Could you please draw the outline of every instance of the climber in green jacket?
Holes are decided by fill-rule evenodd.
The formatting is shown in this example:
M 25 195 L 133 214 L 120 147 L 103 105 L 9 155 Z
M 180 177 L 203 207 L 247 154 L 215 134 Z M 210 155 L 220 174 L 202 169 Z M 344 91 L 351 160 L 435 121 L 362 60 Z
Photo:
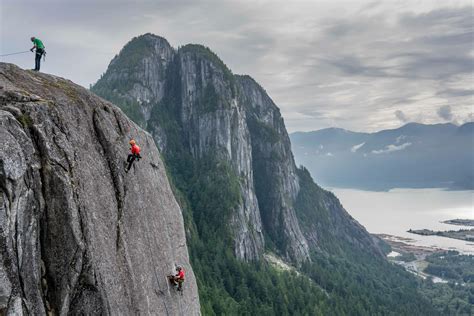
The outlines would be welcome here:
M 30 49 L 33 52 L 35 49 L 35 68 L 32 70 L 37 71 L 41 70 L 40 69 L 40 66 L 41 58 L 45 53 L 45 47 L 42 41 L 39 39 L 35 37 L 31 37 L 31 41 L 32 41 L 34 46 Z

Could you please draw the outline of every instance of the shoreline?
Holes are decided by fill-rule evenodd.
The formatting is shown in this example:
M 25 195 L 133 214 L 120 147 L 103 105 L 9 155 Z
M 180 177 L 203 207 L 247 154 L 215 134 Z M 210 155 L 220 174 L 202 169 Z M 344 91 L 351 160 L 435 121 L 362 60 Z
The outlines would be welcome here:
M 436 236 L 454 239 L 461 240 L 469 242 L 474 242 L 474 228 L 470 228 L 472 229 L 464 229 L 444 231 L 436 231 L 428 229 L 410 229 L 406 232 L 413 234 L 415 234 L 423 236 Z
M 417 245 L 407 243 L 416 241 L 413 239 L 387 234 L 376 234 L 374 235 L 380 238 L 386 242 L 391 246 L 393 251 L 400 253 L 412 253 L 416 256 L 425 256 L 437 252 L 442 252 L 448 250 L 438 247 L 421 246 Z
M 434 283 L 448 283 L 448 281 L 437 276 L 426 273 L 424 269 L 428 266 L 428 262 L 425 260 L 427 256 L 436 253 L 442 253 L 449 250 L 436 247 L 419 246 L 408 244 L 405 242 L 414 241 L 413 239 L 397 236 L 386 234 L 377 234 L 375 235 L 388 243 L 392 247 L 392 252 L 387 255 L 387 259 L 395 264 L 403 266 L 407 271 L 424 279 L 431 278 Z M 396 255 L 392 255 L 394 251 Z
M 442 223 L 451 225 L 464 226 L 470 226 L 474 227 L 474 219 L 452 219 L 450 220 L 439 221 Z

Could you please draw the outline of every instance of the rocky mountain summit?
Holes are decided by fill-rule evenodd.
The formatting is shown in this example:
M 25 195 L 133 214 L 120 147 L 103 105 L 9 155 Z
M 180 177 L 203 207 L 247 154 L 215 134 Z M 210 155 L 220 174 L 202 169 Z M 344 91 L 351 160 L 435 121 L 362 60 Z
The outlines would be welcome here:
M 49 75 L 22 70 L 14 65 L 0 63 L 0 189 L 0 314 L 15 315 L 73 314 L 134 315 L 141 314 L 164 315 L 200 315 L 200 306 L 195 278 L 189 262 L 182 212 L 172 193 L 159 152 L 152 137 L 127 118 L 118 108 L 67 80 Z M 173 272 L 176 264 L 184 265 L 187 273 L 183 296 L 167 283 L 166 276 Z M 142 149 L 142 158 L 126 175 L 123 164 L 128 152 L 128 141 L 133 137 Z M 149 95 L 144 90 L 139 94 L 143 99 L 160 97 L 160 84 L 150 87 L 155 94 Z M 153 62 L 149 72 L 155 76 L 161 66 Z M 160 58 L 167 59 L 166 52 L 161 50 Z M 125 75 L 119 74 L 118 81 Z M 169 50 L 170 57 L 175 51 Z
M 202 177 L 208 177 L 199 170 L 187 170 L 188 165 L 212 160 L 214 165 L 230 165 L 229 177 L 238 184 L 238 200 L 225 224 L 231 228 L 235 256 L 246 261 L 260 258 L 268 247 L 287 260 L 299 264 L 310 259 L 310 252 L 315 251 L 341 249 L 341 244 L 350 245 L 377 255 L 381 253 L 377 244 L 367 232 L 343 208 L 335 196 L 315 185 L 305 170 L 296 167 L 291 150 L 290 142 L 280 111 L 262 87 L 248 76 L 235 76 L 214 53 L 204 46 L 191 44 L 174 50 L 164 38 L 151 34 L 145 34 L 130 41 L 112 61 L 105 73 L 92 88 L 95 93 L 117 104 L 133 119 L 150 132 L 173 170 L 188 182 L 196 178 L 196 172 Z M 190 156 L 186 163 L 178 164 L 185 156 Z

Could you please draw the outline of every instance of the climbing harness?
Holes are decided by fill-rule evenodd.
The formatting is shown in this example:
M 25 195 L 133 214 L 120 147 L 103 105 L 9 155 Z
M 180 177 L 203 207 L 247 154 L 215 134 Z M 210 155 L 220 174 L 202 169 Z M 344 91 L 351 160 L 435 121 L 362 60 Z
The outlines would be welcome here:
M 167 278 L 171 286 L 173 286 L 177 292 L 179 292 L 182 297 L 183 295 L 183 286 L 184 280 L 180 281 L 175 278 L 175 275 L 168 275 Z

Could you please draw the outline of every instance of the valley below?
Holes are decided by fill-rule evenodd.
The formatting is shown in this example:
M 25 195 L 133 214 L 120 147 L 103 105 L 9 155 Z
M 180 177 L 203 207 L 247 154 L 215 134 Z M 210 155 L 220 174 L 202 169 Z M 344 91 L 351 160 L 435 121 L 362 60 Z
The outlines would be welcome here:
M 403 266 L 408 271 L 425 280 L 429 278 L 435 283 L 448 283 L 450 279 L 444 278 L 444 275 L 439 276 L 435 274 L 431 274 L 427 269 L 430 263 L 429 257 L 442 257 L 444 254 L 449 253 L 453 256 L 464 259 L 468 257 L 471 262 L 471 268 L 474 268 L 474 257 L 471 255 L 460 254 L 459 252 L 452 250 L 447 251 L 436 247 L 432 247 L 416 246 L 409 243 L 414 240 L 383 234 L 378 234 L 377 236 L 382 239 L 390 245 L 391 251 L 387 256 L 389 260 L 396 264 Z M 445 267 L 447 269 L 453 269 L 452 265 L 446 262 Z
M 472 234 L 472 225 L 474 216 L 472 191 L 450 191 L 439 189 L 399 189 L 386 192 L 376 192 L 345 189 L 333 189 L 346 207 L 350 210 L 350 214 L 372 233 L 386 242 L 391 248 L 387 256 L 390 262 L 403 267 L 407 271 L 425 281 L 420 284 L 420 290 L 432 303 L 436 307 L 446 315 L 472 313 L 473 300 L 472 293 L 474 286 L 474 243 L 469 239 Z M 410 230 L 410 227 L 423 227 L 419 230 Z
M 407 244 L 407 247 L 415 249 L 452 250 L 457 251 L 462 254 L 474 254 L 474 246 L 472 241 L 449 238 L 442 235 L 457 235 L 445 233 L 451 231 L 467 231 L 469 236 L 473 226 L 461 225 L 469 221 L 456 221 L 456 226 L 452 223 L 452 219 L 461 219 L 470 220 L 474 219 L 473 196 L 474 192 L 470 190 L 462 191 L 452 191 L 440 189 L 397 189 L 384 192 L 379 192 L 337 188 L 331 190 L 338 196 L 341 202 L 354 218 L 367 228 L 370 233 L 386 236 L 393 236 L 389 239 Z M 419 235 L 408 232 L 415 227 L 441 233 L 443 234 L 427 234 Z

